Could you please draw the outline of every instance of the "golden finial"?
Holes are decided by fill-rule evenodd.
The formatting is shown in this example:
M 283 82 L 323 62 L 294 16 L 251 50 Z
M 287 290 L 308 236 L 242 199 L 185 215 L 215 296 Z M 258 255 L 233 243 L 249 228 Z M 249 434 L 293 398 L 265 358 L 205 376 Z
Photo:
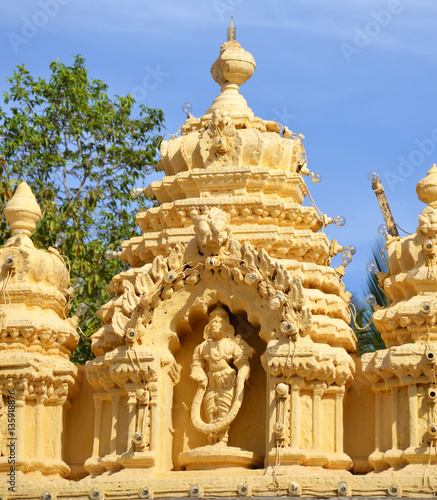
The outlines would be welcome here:
M 231 25 L 228 29 L 228 41 L 222 44 L 219 57 L 213 64 L 211 68 L 211 72 L 213 79 L 221 86 L 221 94 L 214 101 L 211 107 L 207 110 L 206 114 L 212 114 L 215 109 L 226 108 L 226 112 L 231 116 L 254 116 L 252 110 L 248 108 L 247 103 L 238 91 L 240 86 L 252 76 L 256 66 L 254 58 L 249 52 L 245 51 L 235 39 L 235 30 L 233 22 L 233 18 L 231 18 Z
M 30 236 L 35 229 L 37 224 L 41 217 L 41 210 L 31 189 L 26 182 L 21 182 L 17 188 L 14 195 L 7 204 L 4 210 L 5 217 L 14 236 L 23 233 L 27 236 Z

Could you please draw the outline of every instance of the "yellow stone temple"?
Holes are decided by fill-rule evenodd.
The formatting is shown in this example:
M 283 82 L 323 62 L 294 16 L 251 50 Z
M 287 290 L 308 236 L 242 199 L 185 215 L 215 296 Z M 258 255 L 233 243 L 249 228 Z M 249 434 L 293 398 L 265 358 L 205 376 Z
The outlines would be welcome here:
M 162 143 L 160 165 L 166 177 L 141 190 L 160 205 L 138 211 L 137 220 L 142 234 L 123 243 L 120 258 L 129 265 L 108 284 L 112 297 L 100 310 L 102 326 L 91 338 L 95 359 L 78 368 L 69 361 L 78 341 L 77 316 L 68 317 L 73 290 L 66 264 L 57 249 L 35 250 L 31 236 L 42 213 L 27 183 L 21 183 L 4 211 L 12 234 L 0 251 L 0 387 L 0 491 L 1 499 L 122 499 L 182 497 L 231 497 L 434 496 L 437 488 L 437 380 L 436 376 L 437 302 L 436 296 L 437 169 L 434 165 L 417 187 L 419 199 L 427 205 L 420 216 L 417 234 L 403 238 L 388 236 L 389 274 L 379 274 L 380 285 L 390 300 L 389 306 L 375 311 L 374 320 L 388 348 L 357 358 L 356 338 L 350 326 L 350 296 L 341 280 L 353 250 L 328 239 L 323 229 L 328 223 L 343 223 L 301 203 L 309 192 L 304 178 L 318 179 L 308 168 L 302 138 L 276 122 L 256 118 L 238 89 L 255 72 L 255 59 L 238 44 L 232 31 L 210 71 L 221 91 L 203 117 L 188 116 L 178 135 Z M 342 265 L 334 269 L 330 259 L 343 252 Z

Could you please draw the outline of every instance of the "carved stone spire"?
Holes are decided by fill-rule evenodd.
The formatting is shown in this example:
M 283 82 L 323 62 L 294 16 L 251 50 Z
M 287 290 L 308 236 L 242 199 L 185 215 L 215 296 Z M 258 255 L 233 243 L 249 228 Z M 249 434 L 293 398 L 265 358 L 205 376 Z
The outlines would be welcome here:
M 4 210 L 5 217 L 14 236 L 23 232 L 26 236 L 31 236 L 36 227 L 37 224 L 41 217 L 41 210 L 31 189 L 26 182 L 22 182 L 17 188 L 14 195 L 7 204 Z

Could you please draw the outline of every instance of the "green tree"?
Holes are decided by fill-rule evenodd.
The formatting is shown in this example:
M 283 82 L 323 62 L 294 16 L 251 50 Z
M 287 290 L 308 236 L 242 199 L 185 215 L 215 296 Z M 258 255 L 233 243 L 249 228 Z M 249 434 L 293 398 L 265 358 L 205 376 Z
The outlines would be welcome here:
M 71 278 L 82 277 L 86 280 L 83 290 L 74 299 L 72 305 L 73 313 L 78 302 L 85 302 L 89 309 L 80 324 L 84 334 L 73 357 L 74 362 L 81 363 L 92 357 L 89 336 L 98 326 L 97 309 L 110 298 L 104 288 L 112 276 L 121 270 L 120 261 L 108 261 L 103 258 L 104 249 L 117 249 L 121 241 L 131 237 L 136 230 L 135 214 L 138 204 L 130 197 L 130 189 L 138 181 L 144 181 L 144 177 L 155 163 L 156 148 L 161 139 L 159 135 L 163 121 L 163 112 L 140 105 L 138 113 L 134 116 L 135 101 L 131 95 L 111 99 L 107 94 L 108 86 L 100 80 L 89 79 L 84 59 L 77 55 L 72 66 L 67 66 L 57 61 L 50 63 L 50 79 L 33 78 L 23 64 L 17 68 L 12 77 L 7 79 L 11 89 L 4 94 L 5 105 L 0 111 L 0 184 L 2 210 L 20 180 L 30 183 L 44 215 L 33 237 L 36 246 L 42 248 L 54 245 L 57 233 L 64 232 L 67 236 L 66 242 L 60 249 L 71 265 Z M 1 231 L 6 234 L 6 225 L 2 220 Z
M 382 349 L 385 349 L 385 345 L 379 332 L 371 321 L 374 311 L 374 307 L 370 305 L 360 297 L 354 295 L 351 299 L 356 311 L 356 323 L 362 328 L 369 324 L 369 326 L 363 330 L 358 328 L 352 323 L 353 328 L 358 340 L 358 349 L 360 357 L 364 352 L 371 352 Z M 386 296 L 379 286 L 378 279 L 376 274 L 368 273 L 366 287 L 364 294 L 366 296 L 370 294 L 374 296 L 378 305 L 384 307 L 388 305 L 388 300 Z M 377 272 L 388 272 L 386 260 L 383 256 L 385 251 L 380 239 L 375 242 L 372 251 L 372 260 L 376 267 Z

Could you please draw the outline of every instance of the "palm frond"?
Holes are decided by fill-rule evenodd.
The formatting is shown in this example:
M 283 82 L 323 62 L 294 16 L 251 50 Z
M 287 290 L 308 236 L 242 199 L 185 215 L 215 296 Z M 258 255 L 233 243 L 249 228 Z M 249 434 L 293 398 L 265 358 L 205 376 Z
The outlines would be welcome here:
M 385 345 L 379 332 L 371 321 L 374 312 L 374 308 L 365 302 L 364 298 L 353 293 L 351 301 L 355 307 L 356 313 L 356 323 L 361 329 L 368 325 L 364 330 L 357 328 L 353 321 L 351 326 L 357 336 L 358 344 L 358 352 L 360 356 L 366 352 L 373 352 L 381 349 L 385 349 Z M 388 300 L 384 292 L 380 289 L 377 275 L 368 273 L 367 279 L 366 288 L 363 292 L 365 297 L 369 294 L 374 295 L 377 304 L 382 307 L 387 306 Z M 383 243 L 378 239 L 374 244 L 372 248 L 372 259 L 375 264 L 379 272 L 388 272 L 388 268 L 386 264 L 387 260 Z

